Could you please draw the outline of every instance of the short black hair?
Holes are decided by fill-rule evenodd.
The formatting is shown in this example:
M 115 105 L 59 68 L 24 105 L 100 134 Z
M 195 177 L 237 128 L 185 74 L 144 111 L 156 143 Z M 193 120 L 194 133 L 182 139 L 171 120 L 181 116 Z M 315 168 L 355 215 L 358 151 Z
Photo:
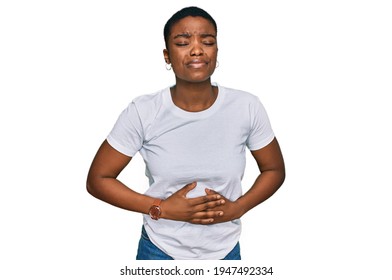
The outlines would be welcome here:
M 166 49 L 168 45 L 168 41 L 172 27 L 176 23 L 182 19 L 189 16 L 196 17 L 201 17 L 211 22 L 215 28 L 215 32 L 217 32 L 217 25 L 215 21 L 209 13 L 208 13 L 204 10 L 198 7 L 194 6 L 189 6 L 191 7 L 186 7 L 176 12 L 166 23 L 164 27 L 164 38 L 166 47 Z

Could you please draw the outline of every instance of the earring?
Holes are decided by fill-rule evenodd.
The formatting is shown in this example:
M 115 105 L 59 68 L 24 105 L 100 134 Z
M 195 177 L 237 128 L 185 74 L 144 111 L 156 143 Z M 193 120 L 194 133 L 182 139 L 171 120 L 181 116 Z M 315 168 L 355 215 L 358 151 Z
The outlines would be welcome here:
M 170 63 L 166 63 L 165 66 L 166 70 L 170 71 L 172 68 Z
M 219 61 L 216 61 L 216 67 L 214 68 L 218 68 L 219 66 Z

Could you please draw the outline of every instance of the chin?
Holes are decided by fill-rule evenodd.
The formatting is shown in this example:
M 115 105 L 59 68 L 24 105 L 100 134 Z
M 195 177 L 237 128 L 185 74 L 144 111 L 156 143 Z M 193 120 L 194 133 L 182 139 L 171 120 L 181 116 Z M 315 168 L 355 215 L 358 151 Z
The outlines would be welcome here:
M 199 83 L 209 81 L 212 75 L 213 74 L 207 75 L 203 74 L 205 75 L 195 75 L 189 76 L 185 78 L 180 78 L 180 79 L 190 82 Z
M 206 77 L 208 78 L 204 78 L 196 79 L 197 78 L 193 79 L 189 79 L 188 82 L 193 83 L 202 83 L 208 81 L 210 81 L 210 77 Z

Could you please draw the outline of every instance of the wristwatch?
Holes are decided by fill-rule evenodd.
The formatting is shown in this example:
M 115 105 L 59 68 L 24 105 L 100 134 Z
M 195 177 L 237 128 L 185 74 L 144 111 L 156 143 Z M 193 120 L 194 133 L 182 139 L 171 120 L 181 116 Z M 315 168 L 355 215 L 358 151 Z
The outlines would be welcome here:
M 161 209 L 160 204 L 162 200 L 160 199 L 155 199 L 152 206 L 150 207 L 149 212 L 150 217 L 154 220 L 158 220 L 160 217 L 161 213 Z

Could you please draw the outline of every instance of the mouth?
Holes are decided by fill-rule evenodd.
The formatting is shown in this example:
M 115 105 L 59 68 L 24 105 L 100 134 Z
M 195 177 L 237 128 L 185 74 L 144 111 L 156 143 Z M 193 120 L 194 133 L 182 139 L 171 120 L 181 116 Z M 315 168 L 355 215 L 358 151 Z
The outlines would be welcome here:
M 207 61 L 203 60 L 195 59 L 197 60 L 192 60 L 185 64 L 189 67 L 192 68 L 201 68 L 207 65 L 208 63 Z

